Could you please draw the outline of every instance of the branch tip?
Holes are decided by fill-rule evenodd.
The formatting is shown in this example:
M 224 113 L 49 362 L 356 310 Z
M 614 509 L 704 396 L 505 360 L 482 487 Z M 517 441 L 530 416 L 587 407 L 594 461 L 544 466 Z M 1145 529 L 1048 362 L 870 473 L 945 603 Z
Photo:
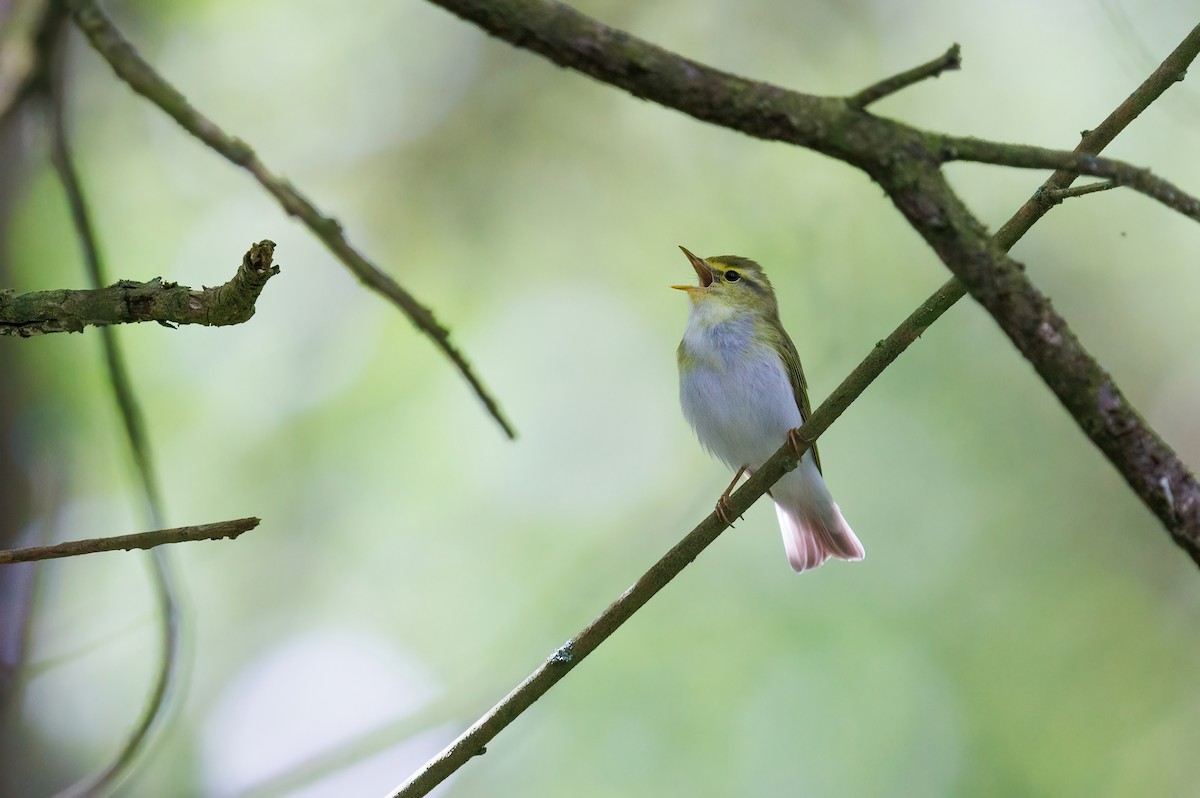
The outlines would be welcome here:
M 1039 202 L 1046 205 L 1056 205 L 1069 198 L 1082 196 L 1093 193 L 1110 190 L 1119 187 L 1120 183 L 1116 178 L 1110 180 L 1100 181 L 1077 186 L 1058 188 L 1044 186 L 1038 189 L 1035 195 Z
M 961 69 L 961 47 L 956 42 L 942 55 L 926 63 L 878 82 L 847 98 L 847 104 L 854 108 L 861 110 L 885 97 L 898 92 L 923 80 L 939 77 L 943 72 Z
M 124 550 L 147 549 L 167 544 L 205 540 L 235 539 L 244 533 L 257 527 L 262 520 L 255 516 L 233 520 L 100 538 L 77 540 L 53 545 L 7 550 L 0 550 L 0 564 L 37 561 L 75 556 L 86 554 Z

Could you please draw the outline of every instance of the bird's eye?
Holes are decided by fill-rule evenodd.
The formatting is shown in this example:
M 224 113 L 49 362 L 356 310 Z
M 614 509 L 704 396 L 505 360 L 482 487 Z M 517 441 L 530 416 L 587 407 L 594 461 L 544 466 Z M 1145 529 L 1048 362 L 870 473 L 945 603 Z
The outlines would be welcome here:
M 729 270 L 724 273 L 724 277 L 726 281 L 731 282 L 735 282 L 742 278 L 739 272 L 733 270 Z

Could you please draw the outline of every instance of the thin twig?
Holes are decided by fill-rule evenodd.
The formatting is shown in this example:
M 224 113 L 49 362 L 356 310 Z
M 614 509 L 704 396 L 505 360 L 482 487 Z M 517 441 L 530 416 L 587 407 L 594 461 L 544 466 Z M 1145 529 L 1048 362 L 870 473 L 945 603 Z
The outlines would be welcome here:
M 942 55 L 926 63 L 876 83 L 847 98 L 847 102 L 852 108 L 863 109 L 875 102 L 923 80 L 939 77 L 945 71 L 961 69 L 961 49 L 959 44 L 955 43 Z
M 169 708 L 169 696 L 178 678 L 182 630 L 180 603 L 171 567 L 162 550 L 154 549 L 148 559 L 160 628 L 161 660 L 146 704 L 138 720 L 113 758 L 103 768 L 60 791 L 57 798 L 78 798 L 100 795 L 127 775 L 135 759 L 149 743 L 153 729 L 165 716 Z M 65 117 L 66 96 L 65 55 L 68 26 L 63 24 L 58 38 L 49 96 L 51 144 L 51 158 L 63 187 L 92 286 L 97 289 L 106 282 L 98 244 L 82 185 L 73 162 Z M 163 527 L 165 516 L 142 413 L 112 326 L 100 329 L 108 376 L 146 502 L 146 512 L 150 526 Z
M 1055 170 L 1071 174 L 1107 178 L 1121 186 L 1129 187 L 1195 221 L 1200 222 L 1200 200 L 1166 180 L 1155 175 L 1149 170 L 1114 159 L 1103 158 L 1087 152 L 1055 150 L 1045 148 L 988 141 L 982 139 L 942 136 L 941 161 L 966 161 L 1022 168 Z
M 1081 153 L 1099 153 L 1124 129 L 1168 89 L 1184 79 L 1188 69 L 1200 50 L 1200 24 L 1192 29 L 1151 75 L 1097 127 L 1083 132 L 1075 151 Z M 1006 249 L 1023 235 L 1049 209 L 1039 199 L 1036 192 L 997 233 L 996 237 Z M 1077 177 L 1073 172 L 1056 171 L 1045 182 L 1039 191 L 1059 189 L 1070 186 Z
M 223 326 L 243 323 L 253 317 L 256 301 L 267 281 L 280 270 L 271 262 L 275 244 L 267 239 L 249 248 L 233 278 L 222 286 L 196 289 L 174 283 L 163 283 L 159 277 L 144 283 L 124 280 L 100 289 L 43 291 L 17 295 L 0 289 L 0 335 L 31 336 L 59 332 L 79 332 L 89 325 L 97 326 L 154 321 L 167 325 L 186 325 Z
M 1093 193 L 1110 190 L 1120 185 L 1112 180 L 1089 183 L 1084 185 L 1057 189 L 1044 189 L 1037 195 L 1042 202 L 1052 204 L 1057 204 L 1068 198 L 1078 197 Z
M 238 519 L 213 523 L 65 542 L 52 545 L 0 550 L 0 565 L 12 563 L 35 561 L 122 550 L 149 549 L 160 545 L 205 540 L 235 539 L 242 534 L 257 527 L 261 519 L 254 517 Z
M 322 212 L 287 181 L 269 171 L 248 144 L 223 132 L 216 124 L 190 105 L 184 96 L 163 78 L 145 61 L 92 0 L 68 0 L 73 18 L 95 49 L 109 64 L 120 79 L 169 115 L 188 132 L 230 161 L 248 171 L 279 203 L 288 214 L 297 217 L 362 283 L 391 301 L 449 358 L 508 437 L 515 438 L 515 433 L 494 399 L 480 381 L 463 355 L 451 342 L 448 330 L 437 321 L 432 312 L 396 281 L 354 248 L 345 237 L 339 223 Z

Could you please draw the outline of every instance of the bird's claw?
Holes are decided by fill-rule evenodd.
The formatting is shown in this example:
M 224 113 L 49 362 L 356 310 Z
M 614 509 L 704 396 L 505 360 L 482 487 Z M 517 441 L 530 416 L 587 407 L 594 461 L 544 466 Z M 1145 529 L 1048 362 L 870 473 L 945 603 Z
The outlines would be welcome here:
M 715 514 L 727 527 L 734 528 L 732 510 L 730 503 L 728 494 L 723 494 L 718 500 L 715 509 Z
M 793 455 L 799 459 L 807 451 L 811 449 L 813 442 L 804 437 L 800 432 L 800 428 L 788 429 L 786 439 L 789 447 Z
M 738 470 L 729 484 L 718 500 L 715 509 L 715 513 L 720 520 L 727 526 L 733 528 L 733 518 L 732 509 L 730 505 L 730 494 L 740 478 L 747 470 L 745 466 L 738 469 Z

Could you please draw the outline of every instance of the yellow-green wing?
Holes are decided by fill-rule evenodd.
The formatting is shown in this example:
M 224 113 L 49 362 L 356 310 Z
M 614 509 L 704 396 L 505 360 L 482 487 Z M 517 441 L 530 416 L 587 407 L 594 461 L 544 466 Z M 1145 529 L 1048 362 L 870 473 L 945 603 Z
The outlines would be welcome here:
M 778 338 L 773 342 L 785 366 L 802 418 L 807 421 L 811 413 L 810 401 L 808 396 L 806 382 L 797 350 L 787 333 L 779 325 L 778 330 Z M 819 454 L 815 442 L 811 450 L 819 472 L 821 468 Z

